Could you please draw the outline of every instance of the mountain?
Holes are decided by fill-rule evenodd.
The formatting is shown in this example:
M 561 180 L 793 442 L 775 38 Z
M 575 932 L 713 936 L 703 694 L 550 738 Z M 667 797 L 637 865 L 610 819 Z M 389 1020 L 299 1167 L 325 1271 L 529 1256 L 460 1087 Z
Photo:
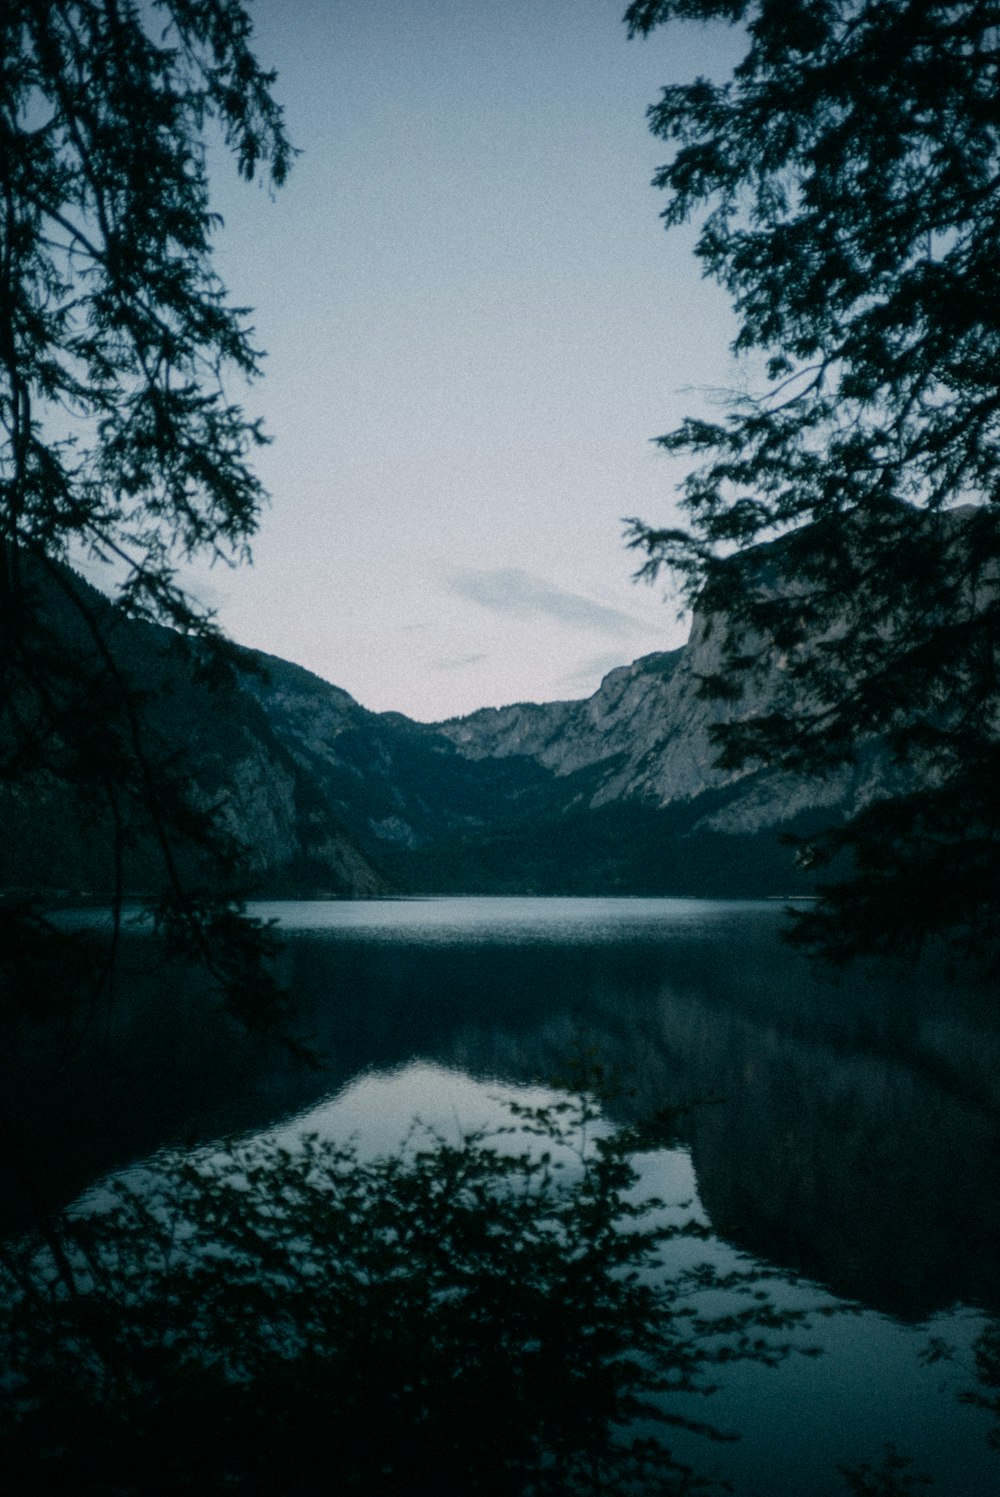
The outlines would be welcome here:
M 781 658 L 768 659 L 752 703 L 705 697 L 699 687 L 720 668 L 719 616 L 696 612 L 686 647 L 647 655 L 610 673 L 588 699 L 489 708 L 430 726 L 363 707 L 346 692 L 288 661 L 249 650 L 234 650 L 235 674 L 215 686 L 206 683 L 196 651 L 165 628 L 123 618 L 106 599 L 73 576 L 77 596 L 105 622 L 122 670 L 148 692 L 147 730 L 187 777 L 195 804 L 211 808 L 246 851 L 246 883 L 263 894 L 365 896 L 393 892 L 735 895 L 789 895 L 812 888 L 780 839 L 784 833 L 808 833 L 891 789 L 889 762 L 874 746 L 829 778 L 719 769 L 711 729 L 782 694 Z M 0 818 L 8 833 L 0 848 L 0 884 L 105 892 L 110 829 L 81 821 L 68 787 L 50 777 L 0 790 Z M 126 884 L 135 891 L 150 887 L 155 859 L 150 837 L 139 829 L 126 860 Z M 53 628 L 73 644 L 79 629 L 64 601 L 52 599 Z
M 248 654 L 246 686 L 258 702 L 276 736 L 319 786 L 358 842 L 400 887 L 415 892 L 761 894 L 801 893 L 812 887 L 779 839 L 784 832 L 806 832 L 884 791 L 888 767 L 875 751 L 861 756 L 858 765 L 826 779 L 719 770 L 711 726 L 748 707 L 703 698 L 700 681 L 719 667 L 718 620 L 696 615 L 689 642 L 683 649 L 650 654 L 610 673 L 589 699 L 488 708 L 438 724 L 419 724 L 393 713 L 373 713 L 308 671 L 272 657 Z M 780 688 L 780 662 L 774 662 L 772 690 Z
M 125 893 L 151 893 L 164 883 L 164 871 L 145 792 L 130 785 L 146 772 L 134 753 L 137 736 L 151 777 L 179 783 L 194 811 L 213 811 L 217 824 L 243 851 L 240 880 L 275 893 L 323 892 L 338 897 L 386 893 L 392 886 L 348 833 L 313 780 L 275 734 L 259 704 L 231 673 L 212 674 L 198 648 L 169 629 L 128 617 L 67 567 L 43 572 L 22 561 L 36 623 L 29 650 L 7 661 L 4 721 L 0 741 L 0 889 L 98 895 L 110 893 L 115 881 L 115 821 L 126 824 L 121 869 Z M 178 839 L 173 851 L 180 873 L 197 884 L 213 876 L 195 837 Z M 117 786 L 101 773 L 102 757 L 120 754 Z M 131 707 L 123 708 L 118 678 L 135 693 Z

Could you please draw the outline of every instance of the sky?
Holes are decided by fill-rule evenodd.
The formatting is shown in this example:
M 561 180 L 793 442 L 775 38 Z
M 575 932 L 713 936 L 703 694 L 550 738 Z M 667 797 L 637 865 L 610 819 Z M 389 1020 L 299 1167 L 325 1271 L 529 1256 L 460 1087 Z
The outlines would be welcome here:
M 244 399 L 274 439 L 255 465 L 272 498 L 255 541 L 252 569 L 202 571 L 188 580 L 238 642 L 293 660 L 348 691 L 367 707 L 434 721 L 488 705 L 589 696 L 609 669 L 685 640 L 676 600 L 631 580 L 639 559 L 623 545 L 623 516 L 670 522 L 679 470 L 651 441 L 737 380 L 729 346 L 735 330 L 725 293 L 701 279 L 690 230 L 664 232 L 661 196 L 649 183 L 668 148 L 649 134 L 645 113 L 665 84 L 731 65 L 739 41 L 729 30 L 684 26 L 628 43 L 619 0 L 259 0 L 252 5 L 258 57 L 279 72 L 275 89 L 300 156 L 279 193 L 240 183 L 231 162 L 213 159 L 213 201 L 225 220 L 216 242 L 216 264 L 235 304 L 249 306 L 266 370 Z

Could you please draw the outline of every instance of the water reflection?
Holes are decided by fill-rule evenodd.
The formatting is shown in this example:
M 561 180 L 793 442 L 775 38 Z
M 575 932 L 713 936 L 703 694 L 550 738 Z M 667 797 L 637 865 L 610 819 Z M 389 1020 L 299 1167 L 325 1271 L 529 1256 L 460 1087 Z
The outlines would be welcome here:
M 1000 1042 L 992 992 L 948 983 L 929 968 L 894 978 L 874 969 L 844 981 L 823 977 L 776 943 L 780 910 L 760 905 L 648 900 L 445 900 L 274 907 L 288 929 L 281 975 L 299 1002 L 299 1029 L 325 1056 L 325 1069 L 312 1074 L 282 1048 L 251 1040 L 207 1006 L 197 978 L 152 968 L 141 936 L 126 944 L 129 973 L 113 1006 L 72 1030 L 5 1036 L 3 1085 L 30 1171 L 58 1201 L 69 1199 L 97 1176 L 159 1148 L 277 1125 L 287 1138 L 306 1124 L 334 1137 L 355 1132 L 366 1152 L 392 1147 L 417 1112 L 449 1136 L 496 1118 L 495 1094 L 560 1074 L 583 1041 L 632 1078 L 636 1094 L 615 1103 L 619 1116 L 702 1098 L 686 1119 L 684 1146 L 649 1156 L 647 1184 L 672 1200 L 689 1199 L 725 1239 L 712 1248 L 718 1264 L 745 1253 L 862 1302 L 870 1312 L 823 1326 L 824 1357 L 783 1370 L 779 1389 L 760 1370 L 732 1371 L 708 1413 L 744 1437 L 716 1463 L 745 1496 L 846 1491 L 834 1473 L 850 1425 L 853 1458 L 878 1464 L 884 1439 L 895 1438 L 937 1476 L 937 1493 L 982 1497 L 995 1490 L 995 1458 L 986 1448 L 989 1414 L 970 1410 L 959 1435 L 957 1394 L 983 1319 L 952 1311 L 956 1303 L 1000 1311 L 1000 1221 L 995 1190 L 1000 1139 Z M 918 1354 L 933 1332 L 964 1349 L 955 1367 L 921 1367 Z M 11 1226 L 25 1217 L 9 1172 L 3 1202 Z
M 4 1083 L 36 1170 L 45 1170 L 53 1196 L 66 1199 L 97 1174 L 168 1143 L 193 1141 L 274 1123 L 337 1093 L 365 1072 L 394 1070 L 419 1058 L 480 1079 L 526 1082 L 559 1074 L 583 1034 L 634 1080 L 636 1110 L 697 1098 L 719 1099 L 691 1112 L 688 1136 L 702 1200 L 716 1227 L 736 1244 L 889 1313 L 919 1321 L 958 1301 L 1000 1311 L 1000 1207 L 994 1190 L 1000 1147 L 1000 1041 L 990 993 L 948 984 L 931 973 L 823 978 L 775 941 L 781 911 L 768 906 L 694 901 L 473 899 L 276 907 L 288 930 L 280 974 L 298 1000 L 300 1030 L 323 1052 L 326 1068 L 314 1076 L 280 1048 L 248 1040 L 219 1015 L 209 1017 L 197 983 L 172 972 L 143 971 L 141 938 L 131 942 L 132 979 L 112 1010 L 79 1032 L 6 1045 L 9 1073 Z M 8 1211 L 16 1212 L 14 1185 L 7 1182 Z
M 1 1449 L 11 1492 L 148 1493 L 150 1469 L 159 1475 L 157 1490 L 198 1490 L 300 1497 L 341 1488 L 382 1497 L 605 1497 L 684 1497 L 705 1487 L 671 1449 L 675 1429 L 704 1443 L 716 1434 L 699 1407 L 716 1367 L 746 1360 L 777 1367 L 801 1317 L 774 1313 L 755 1269 L 718 1276 L 701 1258 L 703 1233 L 644 1193 L 632 1162 L 638 1130 L 613 1129 L 586 1093 L 518 1093 L 499 1109 L 500 1132 L 414 1128 L 385 1155 L 343 1139 L 345 1098 L 320 1110 L 330 1130 L 160 1155 L 91 1193 L 67 1218 L 59 1242 L 15 1241 L 0 1258 Z M 403 1093 L 422 1077 L 449 1086 L 456 1078 L 413 1067 Z M 497 1107 L 467 1080 L 462 1105 Z
M 774 943 L 777 912 L 757 906 L 683 905 L 663 928 L 662 901 L 637 901 L 621 915 L 628 937 L 615 941 L 610 902 L 599 902 L 591 923 L 567 940 L 560 910 L 539 940 L 489 940 L 480 928 L 476 943 L 408 936 L 384 928 L 376 945 L 344 935 L 335 945 L 302 937 L 287 954 L 294 988 L 308 999 L 318 1037 L 345 1076 L 374 1061 L 384 1067 L 423 1054 L 477 1075 L 524 1080 L 557 1073 L 582 1032 L 636 1081 L 638 1109 L 691 1098 L 722 1099 L 691 1114 L 690 1141 L 703 1200 L 716 1227 L 741 1245 L 891 1313 L 919 1320 L 957 1300 L 1000 1309 L 1000 1218 L 995 1191 L 1000 1140 L 1000 1049 L 990 993 L 947 983 L 933 974 L 825 978 Z M 567 901 L 578 922 L 587 901 Z M 331 1008 L 330 993 L 346 995 Z

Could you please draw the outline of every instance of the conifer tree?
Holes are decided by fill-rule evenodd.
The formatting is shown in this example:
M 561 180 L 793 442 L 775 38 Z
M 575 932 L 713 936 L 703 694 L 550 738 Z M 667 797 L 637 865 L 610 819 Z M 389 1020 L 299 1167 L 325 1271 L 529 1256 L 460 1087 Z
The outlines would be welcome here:
M 244 179 L 265 171 L 276 186 L 284 180 L 292 155 L 268 74 L 253 55 L 249 15 L 235 0 L 11 0 L 0 11 L 0 811 L 46 806 L 107 829 L 107 888 L 120 900 L 123 862 L 137 837 L 155 845 L 161 886 L 160 923 L 212 963 L 224 985 L 258 1007 L 268 987 L 258 963 L 264 936 L 225 894 L 200 903 L 189 896 L 180 848 L 196 848 L 217 892 L 237 865 L 219 823 L 152 740 L 145 707 L 157 681 L 136 681 L 118 645 L 122 618 L 167 624 L 189 641 L 187 661 L 207 676 L 224 668 L 224 644 L 214 622 L 177 584 L 177 564 L 196 556 L 243 560 L 265 496 L 249 460 L 264 434 L 227 392 L 229 377 L 253 378 L 261 363 L 244 310 L 232 307 L 212 263 L 212 239 L 219 222 L 208 201 L 207 148 L 214 135 L 226 142 Z M 28 887 L 7 898 L 2 909 L 5 1005 L 24 1006 L 82 970 L 76 946 L 63 970 L 55 957 L 59 943 Z M 119 590 L 108 606 L 64 564 L 84 554 L 112 562 Z
M 729 618 L 723 669 L 704 689 L 744 699 L 719 735 L 724 764 L 776 766 L 818 775 L 866 753 L 886 754 L 898 792 L 855 810 L 848 821 L 800 846 L 799 858 L 844 873 L 794 933 L 838 960 L 873 951 L 915 952 L 932 931 L 989 960 L 996 956 L 1000 923 L 1000 675 L 998 665 L 1000 514 L 1000 7 L 990 0 L 635 0 L 625 15 L 631 36 L 680 20 L 738 24 L 746 35 L 746 54 L 724 81 L 701 78 L 667 88 L 650 110 L 651 129 L 673 149 L 654 180 L 667 193 L 666 226 L 694 219 L 704 271 L 728 290 L 739 320 L 735 348 L 761 370 L 758 390 L 735 398 L 719 419 L 690 419 L 658 441 L 692 462 L 680 496 L 687 524 L 669 528 L 631 521 L 631 541 L 645 552 L 645 575 L 672 568 L 707 613 Z M 754 691 L 780 659 L 783 688 L 755 708 Z

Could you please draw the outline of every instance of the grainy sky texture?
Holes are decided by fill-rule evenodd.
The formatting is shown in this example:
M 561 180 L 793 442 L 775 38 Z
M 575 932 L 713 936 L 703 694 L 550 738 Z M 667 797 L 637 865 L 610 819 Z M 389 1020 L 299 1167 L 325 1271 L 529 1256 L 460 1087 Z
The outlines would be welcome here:
M 371 706 L 432 720 L 499 703 L 588 695 L 610 667 L 684 641 L 674 604 L 631 581 L 636 559 L 622 547 L 621 517 L 670 518 L 675 471 L 649 440 L 707 401 L 703 388 L 733 385 L 730 312 L 722 292 L 701 280 L 687 231 L 666 235 L 650 177 L 667 149 L 648 134 L 644 112 L 666 83 L 730 65 L 739 42 L 728 30 L 663 29 L 647 42 L 627 42 L 617 0 L 256 0 L 257 53 L 279 72 L 276 88 L 301 157 L 277 198 L 239 183 L 222 155 L 212 168 L 216 205 L 225 217 L 217 263 L 235 304 L 249 305 L 267 366 L 246 402 L 275 439 L 257 465 L 271 495 L 249 572 L 214 570 L 195 583 L 235 639 L 301 663 Z

